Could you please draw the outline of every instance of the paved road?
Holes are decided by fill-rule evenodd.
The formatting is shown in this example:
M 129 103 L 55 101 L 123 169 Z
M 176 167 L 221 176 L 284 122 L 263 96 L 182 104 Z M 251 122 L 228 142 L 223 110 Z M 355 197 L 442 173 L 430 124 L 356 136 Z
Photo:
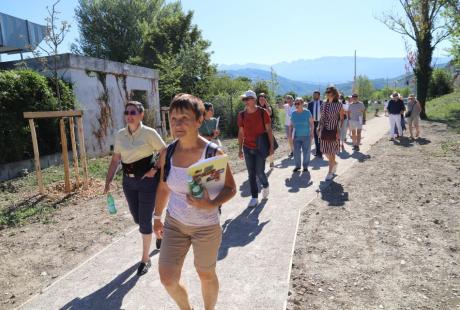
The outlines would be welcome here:
M 270 198 L 255 209 L 246 209 L 250 194 L 245 172 L 235 175 L 240 194 L 224 207 L 221 221 L 224 229 L 222 245 L 219 254 L 218 270 L 221 286 L 217 309 L 284 309 L 288 293 L 291 262 L 300 211 L 318 196 L 318 191 L 328 184 L 323 181 L 326 174 L 327 162 L 315 159 L 311 162 L 312 168 L 310 174 L 292 174 L 293 162 L 287 159 L 276 162 L 276 168 L 269 172 Z M 22 305 L 22 309 L 177 309 L 161 285 L 157 271 L 158 250 L 154 250 L 151 255 L 154 268 L 146 275 L 140 278 L 135 275 L 139 255 L 140 239 L 135 228 L 121 238 L 58 280 L 41 293 Z M 339 160 L 338 177 L 336 181 L 340 183 L 340 175 L 353 165 L 364 159 L 369 148 L 387 132 L 387 117 L 377 117 L 369 121 L 363 132 L 363 144 L 359 153 L 343 155 Z M 185 263 L 182 278 L 189 290 L 190 296 L 195 309 L 203 309 L 199 283 L 193 267 L 192 256 L 190 252 Z

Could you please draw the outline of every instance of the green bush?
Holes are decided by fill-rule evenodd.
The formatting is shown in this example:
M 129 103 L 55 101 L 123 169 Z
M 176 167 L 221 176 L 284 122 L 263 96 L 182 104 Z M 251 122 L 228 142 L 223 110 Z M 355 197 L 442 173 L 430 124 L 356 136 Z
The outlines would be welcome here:
M 433 71 L 432 76 L 430 82 L 428 92 L 428 98 L 433 99 L 453 92 L 453 78 L 451 74 L 447 70 L 438 68 Z
M 12 70 L 8 71 L 0 71 L 0 115 L 1 113 L 0 124 L 0 163 L 4 163 L 11 162 L 33 157 L 33 152 L 29 126 L 28 121 L 23 118 L 23 112 L 34 111 L 46 111 L 59 110 L 58 103 L 54 90 L 54 83 L 47 78 L 31 70 Z M 60 149 L 58 119 L 42 119 L 37 121 L 37 132 L 40 154 L 45 155 L 55 153 Z M 66 110 L 73 107 L 74 99 L 70 86 L 61 81 L 59 82 L 61 97 L 61 109 Z

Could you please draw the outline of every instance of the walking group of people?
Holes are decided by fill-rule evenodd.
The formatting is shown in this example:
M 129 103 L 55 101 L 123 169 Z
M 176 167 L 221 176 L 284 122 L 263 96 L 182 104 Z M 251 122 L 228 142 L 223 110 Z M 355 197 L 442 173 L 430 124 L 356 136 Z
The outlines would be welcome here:
M 421 106 L 417 99 L 412 94 L 408 96 L 407 108 L 401 95 L 395 92 L 391 95 L 391 100 L 385 103 L 385 115 L 389 117 L 390 129 L 390 140 L 397 138 L 403 137 L 406 129 L 406 119 L 409 127 L 410 139 L 415 139 L 420 137 L 420 114 L 422 110 Z M 415 131 L 415 137 L 414 134 L 414 129 Z
M 214 309 L 218 298 L 219 283 L 216 271 L 217 256 L 222 238 L 222 230 L 220 224 L 220 207 L 236 194 L 236 185 L 230 166 L 227 165 L 223 189 L 217 191 L 204 189 L 201 199 L 190 195 L 187 179 L 187 168 L 209 156 L 224 155 L 220 147 L 218 121 L 214 116 L 213 106 L 190 94 L 177 94 L 169 106 L 171 133 L 176 140 L 167 146 L 155 129 L 143 125 L 144 109 L 141 103 L 132 100 L 127 103 L 124 111 L 126 127 L 117 132 L 113 154 L 106 178 L 105 193 L 110 192 L 110 185 L 120 163 L 123 171 L 123 188 L 134 222 L 138 224 L 142 240 L 142 254 L 136 275 L 142 276 L 151 268 L 150 249 L 153 232 L 158 240 L 162 240 L 159 258 L 159 275 L 162 284 L 180 309 L 192 309 L 186 289 L 180 280 L 183 264 L 189 249 L 193 248 L 195 268 L 201 282 L 202 296 L 205 309 Z M 365 107 L 355 93 L 346 100 L 334 86 L 326 88 L 324 102 L 319 91 L 313 92 L 313 100 L 305 104 L 302 97 L 285 96 L 286 135 L 290 149 L 289 157 L 294 157 L 294 173 L 301 172 L 308 173 L 312 143 L 315 143 L 315 156 L 319 158 L 327 157 L 329 165 L 326 180 L 333 180 L 337 169 L 336 155 L 345 149 L 347 131 L 351 131 L 353 150 L 359 151 L 362 126 L 365 121 Z M 266 159 L 274 168 L 273 155 L 277 147 L 277 142 L 273 134 L 273 112 L 264 93 L 258 94 L 249 90 L 240 96 L 246 108 L 238 114 L 237 122 L 238 126 L 239 159 L 245 159 L 251 194 L 248 207 L 253 208 L 258 205 L 259 181 L 263 200 L 269 198 L 269 182 L 265 171 Z M 387 110 L 392 128 L 396 126 L 401 135 L 400 120 L 404 105 L 396 98 L 388 103 Z M 415 127 L 417 137 L 419 133 L 417 116 L 419 104 L 409 96 L 409 108 L 411 112 L 409 126 L 412 136 L 412 123 Z
M 359 146 L 361 142 L 361 135 L 362 127 L 365 121 L 365 107 L 363 103 L 358 100 L 358 95 L 354 94 L 346 100 L 333 85 L 325 90 L 325 101 L 321 100 L 321 95 L 320 91 L 314 91 L 312 101 L 305 103 L 302 97 L 294 98 L 288 94 L 285 98 L 285 102 L 283 106 L 285 113 L 285 130 L 290 149 L 289 157 L 294 157 L 295 166 L 293 172 L 298 172 L 302 169 L 303 172 L 308 172 L 308 166 L 310 161 L 311 147 L 314 140 L 315 147 L 315 157 L 322 159 L 325 155 L 329 164 L 329 168 L 326 177 L 326 181 L 332 180 L 337 170 L 337 165 L 336 156 L 340 151 L 345 152 L 345 144 L 348 130 L 352 138 L 353 148 L 354 151 L 359 151 Z

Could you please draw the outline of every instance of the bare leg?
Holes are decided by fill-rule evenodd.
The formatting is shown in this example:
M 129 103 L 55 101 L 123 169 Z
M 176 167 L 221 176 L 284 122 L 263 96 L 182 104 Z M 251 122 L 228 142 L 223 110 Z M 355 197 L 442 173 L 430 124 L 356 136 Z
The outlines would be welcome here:
M 179 307 L 182 310 L 192 310 L 189 300 L 187 291 L 185 287 L 180 283 L 181 271 L 182 266 L 164 265 L 160 265 L 159 268 L 160 279 L 162 284 L 165 288 L 169 294 Z
M 409 129 L 410 137 L 413 138 L 413 132 L 412 123 L 409 123 Z
M 329 170 L 328 173 L 331 174 L 334 166 L 335 166 L 336 162 L 335 161 L 335 154 L 326 154 L 326 156 L 328 160 L 328 166 Z
M 418 123 L 415 124 L 416 134 L 417 139 L 420 135 L 420 128 Z
M 152 234 L 142 234 L 143 250 L 142 258 L 142 262 L 146 262 L 149 261 L 150 257 L 149 258 L 150 251 L 150 247 L 152 238 Z
M 201 287 L 205 310 L 214 310 L 216 305 L 218 296 L 219 288 L 219 283 L 218 278 L 216 274 L 215 269 L 209 271 L 203 271 L 197 270 L 201 283 Z
M 351 131 L 352 135 L 352 142 L 353 146 L 356 146 L 357 144 L 357 138 L 356 129 L 354 129 Z
M 360 129 L 355 130 L 357 131 L 356 144 L 358 147 L 361 143 L 361 134 L 362 130 Z

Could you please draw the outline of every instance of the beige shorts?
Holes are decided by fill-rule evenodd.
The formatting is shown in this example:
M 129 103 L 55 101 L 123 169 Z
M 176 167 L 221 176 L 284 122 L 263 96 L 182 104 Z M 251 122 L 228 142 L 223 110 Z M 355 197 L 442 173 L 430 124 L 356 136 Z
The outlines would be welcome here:
M 419 124 L 420 117 L 418 116 L 413 116 L 412 118 L 412 116 L 408 118 L 407 119 L 409 126 L 418 126 Z
M 222 230 L 219 224 L 208 226 L 193 226 L 185 225 L 167 214 L 165 221 L 163 238 L 160 251 L 159 264 L 172 265 L 182 267 L 185 258 L 191 246 L 193 247 L 194 259 L 194 264 L 196 269 L 206 271 L 215 268 L 217 260 L 218 251 L 222 240 Z
M 362 129 L 362 125 L 360 121 L 352 120 L 351 121 L 350 119 L 349 124 L 351 130 Z

